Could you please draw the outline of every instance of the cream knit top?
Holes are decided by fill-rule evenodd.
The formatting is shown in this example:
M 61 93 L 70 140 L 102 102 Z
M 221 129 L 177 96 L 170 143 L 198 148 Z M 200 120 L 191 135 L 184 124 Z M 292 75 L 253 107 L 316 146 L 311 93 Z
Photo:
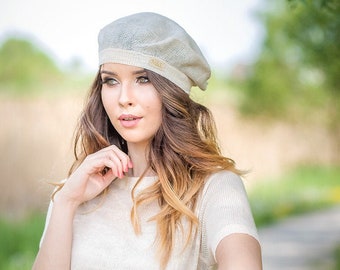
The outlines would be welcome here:
M 156 246 L 155 248 L 156 224 L 147 220 L 159 211 L 159 207 L 156 202 L 145 206 L 140 209 L 141 235 L 135 235 L 130 218 L 130 213 L 132 205 L 131 190 L 138 179 L 137 177 L 127 177 L 115 180 L 110 186 L 108 193 L 104 196 L 100 196 L 82 206 L 78 209 L 74 219 L 72 255 L 72 270 L 143 269 L 153 270 L 159 268 L 159 260 L 155 257 Z M 196 211 L 200 224 L 199 230 L 194 234 L 187 247 L 183 249 L 187 237 L 181 234 L 180 230 L 176 235 L 175 246 L 166 269 L 178 270 L 214 269 L 216 265 L 215 254 L 216 248 L 221 239 L 233 233 L 243 233 L 248 234 L 258 239 L 257 231 L 255 226 L 244 186 L 241 178 L 232 172 L 224 171 L 214 174 L 209 178 L 200 197 Z M 137 188 L 137 192 L 157 181 L 157 177 L 145 177 Z M 48 223 L 52 205 L 50 206 L 46 224 Z

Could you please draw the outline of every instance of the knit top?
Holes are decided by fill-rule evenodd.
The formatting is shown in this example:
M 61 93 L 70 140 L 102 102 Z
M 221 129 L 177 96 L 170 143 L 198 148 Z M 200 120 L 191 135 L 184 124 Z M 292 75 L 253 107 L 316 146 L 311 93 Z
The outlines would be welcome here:
M 154 270 L 159 269 L 159 260 L 156 256 L 156 247 L 155 243 L 156 231 L 156 223 L 148 219 L 154 216 L 160 209 L 157 202 L 141 206 L 140 210 L 141 234 L 135 235 L 130 218 L 130 213 L 132 206 L 131 191 L 139 177 L 126 177 L 115 181 L 110 186 L 107 194 L 96 198 L 79 207 L 75 216 L 73 226 L 73 237 L 71 266 L 72 270 L 140 269 Z M 183 249 L 187 238 L 179 229 L 176 235 L 174 246 L 166 269 L 177 270 L 215 269 L 216 265 L 215 253 L 218 243 L 225 237 L 234 233 L 241 233 L 248 234 L 258 239 L 257 232 L 249 205 L 246 192 L 241 178 L 232 172 L 222 171 L 210 176 L 205 185 L 199 198 L 196 211 L 199 221 L 199 228 L 190 240 L 188 245 Z M 144 177 L 142 181 L 137 187 L 137 192 L 157 181 L 157 177 Z M 46 225 L 48 224 L 52 203 L 48 212 Z M 184 229 L 186 224 L 183 219 Z

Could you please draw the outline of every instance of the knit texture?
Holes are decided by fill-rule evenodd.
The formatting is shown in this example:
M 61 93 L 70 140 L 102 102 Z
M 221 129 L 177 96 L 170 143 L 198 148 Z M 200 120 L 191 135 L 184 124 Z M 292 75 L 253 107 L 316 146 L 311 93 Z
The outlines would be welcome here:
M 136 66 L 150 70 L 157 73 L 173 82 L 186 92 L 189 93 L 192 86 L 199 86 L 202 90 L 206 89 L 207 81 L 210 76 L 210 68 L 200 49 L 196 43 L 183 28 L 175 22 L 168 18 L 158 14 L 149 12 L 143 12 L 124 17 L 113 22 L 104 27 L 100 32 L 98 37 L 99 49 L 99 65 L 107 63 L 116 63 Z
M 142 269 L 154 270 L 159 269 L 159 262 L 155 256 L 155 250 L 154 242 L 156 234 L 156 223 L 147 221 L 160 210 L 156 202 L 140 208 L 142 229 L 142 234 L 136 237 L 130 221 L 130 211 L 132 206 L 131 191 L 138 178 L 129 177 L 117 180 L 111 184 L 109 192 L 105 198 L 99 197 L 91 201 L 79 208 L 74 220 L 74 229 L 72 253 L 72 270 L 86 270 L 131 269 L 135 270 Z M 216 266 L 215 253 L 218 243 L 225 237 L 233 233 L 243 233 L 248 234 L 258 239 L 257 232 L 250 209 L 243 183 L 239 176 L 227 171 L 223 171 L 212 175 L 205 186 L 201 194 L 196 212 L 201 225 L 196 235 L 194 235 L 186 249 L 182 251 L 186 237 L 180 234 L 176 235 L 175 247 L 170 259 L 167 269 L 178 270 L 214 269 Z M 148 186 L 158 179 L 154 177 L 146 177 L 138 188 L 140 190 Z M 51 211 L 52 203 L 49 210 Z

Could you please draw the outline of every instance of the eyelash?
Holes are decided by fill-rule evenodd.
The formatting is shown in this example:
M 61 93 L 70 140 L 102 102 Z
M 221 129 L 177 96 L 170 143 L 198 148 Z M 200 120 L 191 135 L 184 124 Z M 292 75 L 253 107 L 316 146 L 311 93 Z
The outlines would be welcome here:
M 150 81 L 148 77 L 146 76 L 141 76 L 137 78 L 137 81 L 140 82 L 142 80 L 147 80 L 145 81 L 140 83 L 149 83 Z
M 103 78 L 101 84 L 102 82 L 102 85 L 106 84 L 110 86 L 112 86 L 116 84 L 117 82 L 117 80 L 113 78 L 109 77 L 107 78 Z M 136 82 L 138 83 L 145 84 L 150 82 L 148 77 L 146 76 L 139 76 L 141 77 L 137 77 Z M 110 83 L 110 81 L 112 81 L 115 83 Z M 145 80 L 143 83 L 142 80 Z
M 102 85 L 106 84 L 110 86 L 111 86 L 115 85 L 117 81 L 113 78 L 105 78 L 103 79 L 102 80 Z M 112 81 L 115 83 L 108 83 Z

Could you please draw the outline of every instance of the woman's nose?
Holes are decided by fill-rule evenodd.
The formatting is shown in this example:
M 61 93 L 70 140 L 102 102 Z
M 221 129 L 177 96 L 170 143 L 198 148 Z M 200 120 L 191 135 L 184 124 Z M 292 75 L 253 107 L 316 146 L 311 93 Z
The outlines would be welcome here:
M 124 107 L 127 106 L 132 106 L 134 103 L 133 87 L 134 86 L 129 83 L 121 83 L 121 86 L 119 100 L 119 104 Z

